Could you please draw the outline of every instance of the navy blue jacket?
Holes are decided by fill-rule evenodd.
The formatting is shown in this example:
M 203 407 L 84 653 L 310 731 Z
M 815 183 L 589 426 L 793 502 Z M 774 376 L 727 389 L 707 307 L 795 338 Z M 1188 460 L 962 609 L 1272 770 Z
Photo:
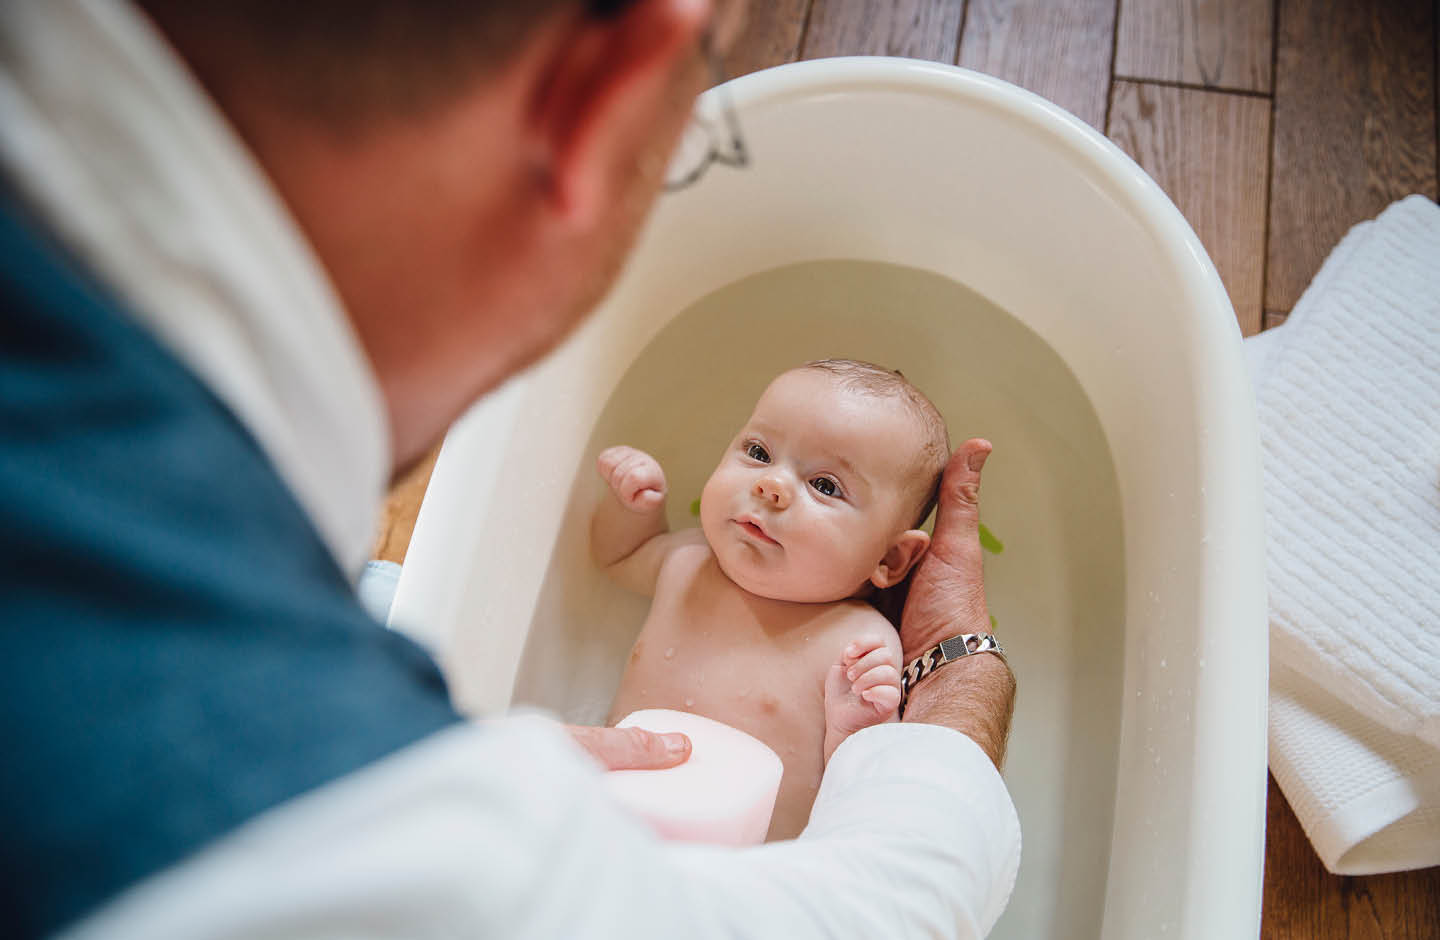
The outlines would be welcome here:
M 248 432 L 214 395 L 140 327 L 0 189 L 0 722 L 0 905 L 7 935 L 37 936 L 61 928 L 134 882 L 178 861 L 263 810 L 345 774 L 457 720 L 438 671 L 422 650 L 368 618 L 313 526 Z

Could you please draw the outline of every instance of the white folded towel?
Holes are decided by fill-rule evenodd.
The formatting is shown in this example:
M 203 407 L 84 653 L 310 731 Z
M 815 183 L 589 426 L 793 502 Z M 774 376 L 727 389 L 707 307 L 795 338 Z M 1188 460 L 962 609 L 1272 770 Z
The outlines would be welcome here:
M 1324 863 L 1336 873 L 1365 874 L 1440 864 L 1440 206 L 1414 195 L 1351 230 L 1330 256 L 1282 328 L 1250 339 L 1264 461 L 1271 658 L 1270 761 L 1272 771 Z

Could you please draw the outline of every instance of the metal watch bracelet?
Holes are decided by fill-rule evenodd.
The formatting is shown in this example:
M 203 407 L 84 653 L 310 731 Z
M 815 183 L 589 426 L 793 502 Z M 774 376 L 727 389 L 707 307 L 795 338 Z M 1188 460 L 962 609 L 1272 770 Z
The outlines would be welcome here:
M 900 710 L 902 715 L 912 688 L 922 679 L 942 666 L 968 656 L 984 653 L 993 653 L 1005 660 L 1004 651 L 993 634 L 985 633 L 960 634 L 942 641 L 909 663 L 902 672 L 902 691 Z

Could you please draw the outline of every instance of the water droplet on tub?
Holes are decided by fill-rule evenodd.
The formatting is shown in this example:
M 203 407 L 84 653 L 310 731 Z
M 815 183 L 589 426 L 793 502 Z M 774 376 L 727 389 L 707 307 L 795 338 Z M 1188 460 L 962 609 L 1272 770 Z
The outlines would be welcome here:
M 1206 665 L 1206 661 L 1203 657 L 1198 660 L 1198 668 L 1204 669 Z
M 1167 660 L 1163 657 L 1160 662 L 1160 668 L 1167 668 Z
M 674 647 L 668 647 L 664 652 L 664 658 L 668 660 L 672 658 L 675 652 Z
M 690 708 L 694 706 L 694 699 L 690 697 L 684 698 L 684 703 L 685 707 Z

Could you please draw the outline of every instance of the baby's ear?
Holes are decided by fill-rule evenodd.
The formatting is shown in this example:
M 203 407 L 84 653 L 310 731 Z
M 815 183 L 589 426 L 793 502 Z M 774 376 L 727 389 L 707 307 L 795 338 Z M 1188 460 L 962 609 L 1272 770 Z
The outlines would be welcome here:
M 903 532 L 896 537 L 870 577 L 871 583 L 881 589 L 890 587 L 902 581 L 924 554 L 930 545 L 930 535 L 922 529 L 911 529 Z

